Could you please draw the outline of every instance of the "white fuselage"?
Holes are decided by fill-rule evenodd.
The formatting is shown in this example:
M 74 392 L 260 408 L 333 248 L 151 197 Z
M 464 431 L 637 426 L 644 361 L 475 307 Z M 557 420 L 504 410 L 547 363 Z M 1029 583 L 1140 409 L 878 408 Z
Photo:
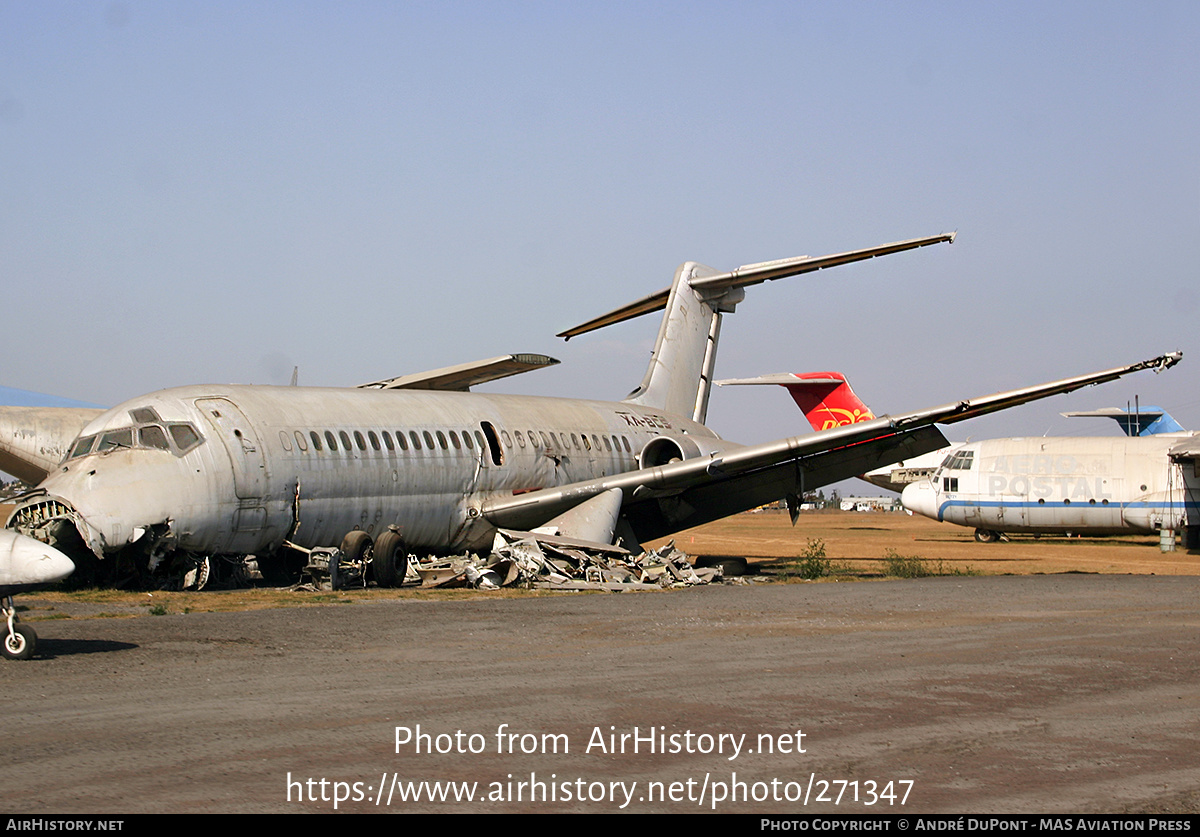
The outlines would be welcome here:
M 931 518 L 991 532 L 1068 533 L 1110 534 L 1180 527 L 1196 521 L 1199 483 L 1193 462 L 1175 462 L 1169 452 L 1190 438 L 1190 434 L 1164 434 L 1145 437 L 1023 438 L 988 440 L 964 444 L 951 454 L 931 477 L 904 488 L 902 499 L 905 508 Z
M 634 470 L 645 446 L 713 450 L 732 448 L 701 424 L 648 407 L 625 403 L 472 393 L 225 385 L 184 387 L 162 391 L 115 406 L 86 426 L 63 464 L 38 487 L 48 495 L 43 507 L 59 500 L 73 508 L 73 521 L 95 555 L 117 550 L 151 532 L 174 547 L 194 552 L 244 554 L 273 550 L 287 540 L 302 546 L 334 545 L 356 527 L 374 535 L 395 524 L 410 547 L 450 552 L 490 545 L 495 529 L 479 511 L 485 500 Z M 18 528 L 30 530 L 36 512 L 15 511 Z

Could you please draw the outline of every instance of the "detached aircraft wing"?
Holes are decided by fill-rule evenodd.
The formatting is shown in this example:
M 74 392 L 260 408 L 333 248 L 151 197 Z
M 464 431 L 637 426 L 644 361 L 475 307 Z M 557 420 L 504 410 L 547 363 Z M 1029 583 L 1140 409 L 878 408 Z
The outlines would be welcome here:
M 1112 380 L 1143 369 L 1165 370 L 1178 363 L 1182 356 L 1178 351 L 1134 364 L 894 416 L 886 415 L 872 420 L 757 445 L 731 448 L 673 463 L 513 496 L 491 497 L 480 510 L 495 526 L 528 531 L 600 494 L 619 488 L 622 495 L 621 514 L 632 526 L 637 540 L 648 540 L 785 497 L 792 508 L 799 494 L 888 463 L 929 452 L 949 443 L 933 424 L 948 424 Z

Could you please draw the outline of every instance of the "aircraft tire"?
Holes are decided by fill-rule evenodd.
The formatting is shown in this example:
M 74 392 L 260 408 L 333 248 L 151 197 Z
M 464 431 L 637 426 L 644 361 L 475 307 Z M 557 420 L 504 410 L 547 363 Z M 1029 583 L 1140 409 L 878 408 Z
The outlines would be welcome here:
M 14 624 L 12 634 L 6 634 L 3 641 L 2 652 L 5 659 L 23 660 L 31 658 L 36 648 L 37 635 L 32 628 L 21 624 Z
M 1000 537 L 999 533 L 989 530 L 977 528 L 974 533 L 974 537 L 977 542 L 984 543 L 989 543 L 998 541 Z
M 372 538 L 364 531 L 356 529 L 346 534 L 340 546 L 345 561 L 360 562 L 366 558 L 372 546 Z
M 376 542 L 371 562 L 371 566 L 376 583 L 381 587 L 397 587 L 403 584 L 406 572 L 407 564 L 403 541 L 399 534 L 390 530 L 381 534 Z

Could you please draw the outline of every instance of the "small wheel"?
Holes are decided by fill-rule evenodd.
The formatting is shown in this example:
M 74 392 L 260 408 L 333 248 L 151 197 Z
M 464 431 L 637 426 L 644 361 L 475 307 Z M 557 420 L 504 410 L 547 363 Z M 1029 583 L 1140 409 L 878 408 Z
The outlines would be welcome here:
M 19 623 L 13 625 L 13 632 L 4 636 L 2 652 L 4 657 L 8 659 L 23 660 L 31 658 L 36 648 L 37 639 L 36 632 L 30 627 Z
M 989 530 L 977 528 L 974 533 L 974 537 L 977 542 L 984 543 L 989 543 L 998 541 L 1000 537 L 999 533 Z
M 380 535 L 375 545 L 371 565 L 376 583 L 381 587 L 396 587 L 403 584 L 407 569 L 407 561 L 402 538 L 397 532 L 389 530 Z

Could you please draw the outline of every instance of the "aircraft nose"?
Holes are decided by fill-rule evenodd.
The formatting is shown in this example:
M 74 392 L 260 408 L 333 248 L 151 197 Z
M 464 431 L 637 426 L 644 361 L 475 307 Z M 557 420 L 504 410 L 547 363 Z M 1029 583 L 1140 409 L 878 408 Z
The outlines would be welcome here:
M 906 485 L 901 494 L 901 501 L 904 508 L 914 513 L 936 519 L 937 515 L 936 508 L 936 496 L 931 483 L 926 479 Z
M 0 555 L 8 555 L 7 567 L 0 566 L 0 577 L 8 577 L 8 584 L 46 584 L 66 578 L 74 571 L 75 566 L 69 557 L 57 549 L 30 537 L 6 529 L 0 531 Z

